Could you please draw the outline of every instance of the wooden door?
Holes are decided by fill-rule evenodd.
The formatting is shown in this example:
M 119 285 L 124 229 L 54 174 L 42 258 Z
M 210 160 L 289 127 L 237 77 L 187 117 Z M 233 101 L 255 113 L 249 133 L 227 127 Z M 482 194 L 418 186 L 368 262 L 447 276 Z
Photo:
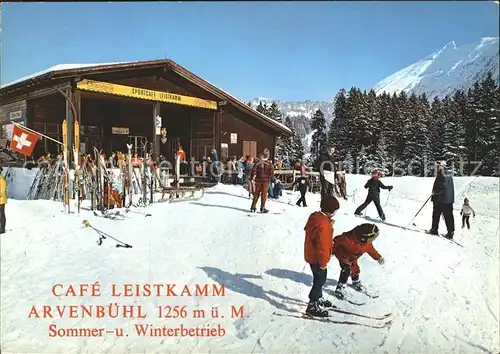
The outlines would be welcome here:
M 249 155 L 254 158 L 257 157 L 257 142 L 255 141 L 243 141 L 243 156 Z

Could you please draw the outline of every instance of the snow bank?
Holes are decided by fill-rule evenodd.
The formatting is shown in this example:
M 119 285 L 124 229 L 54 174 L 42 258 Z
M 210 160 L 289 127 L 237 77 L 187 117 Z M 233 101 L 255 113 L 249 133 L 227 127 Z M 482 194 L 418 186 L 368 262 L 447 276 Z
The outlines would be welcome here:
M 115 221 L 98 217 L 83 209 L 80 214 L 63 214 L 61 202 L 10 200 L 7 209 L 7 233 L 1 236 L 1 352 L 71 353 L 76 352 L 151 352 L 284 353 L 336 352 L 353 353 L 476 353 L 480 351 L 496 353 L 500 350 L 499 333 L 500 276 L 498 223 L 499 205 L 499 178 L 472 178 L 455 178 L 458 210 L 462 197 L 467 196 L 476 212 L 471 231 L 461 229 L 456 210 L 457 240 L 463 248 L 444 239 L 379 223 L 382 234 L 374 244 L 387 261 L 383 267 L 365 255 L 360 259 L 361 279 L 371 291 L 380 293 L 380 298 L 373 300 L 350 291 L 352 299 L 366 304 L 358 306 L 334 300 L 338 307 L 368 315 L 393 314 L 393 325 L 387 330 L 345 324 L 328 324 L 285 316 L 304 310 L 312 280 L 310 270 L 303 260 L 304 225 L 310 213 L 318 208 L 319 195 L 306 195 L 309 207 L 303 208 L 293 205 L 299 196 L 288 191 L 279 201 L 269 201 L 267 206 L 274 214 L 248 214 L 250 201 L 242 187 L 220 185 L 207 191 L 201 200 L 171 204 L 160 203 L 126 213 L 125 220 Z M 383 178 L 384 183 L 394 185 L 385 209 L 389 223 L 407 225 L 427 198 L 432 186 L 432 178 Z M 147 319 L 33 318 L 28 318 L 32 305 L 105 305 L 116 302 L 122 305 L 142 305 Z M 197 297 L 191 296 L 113 297 L 111 285 L 150 283 L 200 285 L 225 285 L 225 296 Z M 335 219 L 335 235 L 347 230 L 366 220 L 353 217 L 353 211 L 364 199 L 366 192 L 363 187 L 367 177 L 348 175 L 348 186 L 351 196 L 348 201 L 341 200 L 341 208 Z M 135 327 L 142 324 L 173 328 L 186 327 L 223 328 L 226 335 L 213 337 L 139 336 Z M 50 294 L 54 284 L 74 285 L 100 281 L 102 296 L 57 297 Z M 97 337 L 49 337 L 49 325 L 59 328 L 103 328 L 107 330 L 121 329 L 129 336 L 119 337 L 112 333 Z M 130 244 L 133 248 L 116 248 L 114 240 L 107 238 L 100 247 L 96 243 L 98 232 L 80 226 L 84 217 L 97 228 Z M 187 306 L 188 318 L 158 318 L 158 306 Z M 341 269 L 333 258 L 329 265 L 325 296 L 331 296 Z M 418 226 L 429 229 L 432 206 L 427 204 L 415 220 Z M 379 321 L 334 313 L 333 320 L 373 324 Z M 244 306 L 244 316 L 231 317 L 231 307 Z M 205 318 L 193 318 L 193 309 L 205 309 Z M 367 216 L 376 217 L 375 206 L 367 207 Z M 382 206 L 386 203 L 388 192 L 382 190 Z M 213 318 L 212 307 L 218 308 L 218 317 Z

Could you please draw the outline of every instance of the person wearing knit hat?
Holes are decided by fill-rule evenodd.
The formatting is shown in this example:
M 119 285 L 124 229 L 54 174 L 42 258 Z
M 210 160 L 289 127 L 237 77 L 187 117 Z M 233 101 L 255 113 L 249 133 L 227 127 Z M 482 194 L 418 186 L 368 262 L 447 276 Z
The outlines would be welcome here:
M 372 177 L 367 182 L 364 187 L 368 189 L 368 193 L 365 202 L 358 207 L 355 211 L 355 216 L 360 216 L 362 211 L 372 202 L 374 203 L 377 209 L 378 214 L 382 221 L 385 221 L 385 215 L 383 211 L 382 207 L 380 203 L 380 189 L 388 189 L 390 192 L 393 188 L 393 186 L 385 186 L 380 180 L 381 174 L 377 169 L 372 172 Z
M 330 301 L 323 298 L 322 290 L 327 278 L 327 266 L 330 260 L 333 248 L 333 226 L 334 222 L 332 219 L 339 208 L 339 201 L 333 196 L 327 196 L 322 200 L 321 207 L 321 211 L 314 212 L 310 215 L 304 228 L 305 232 L 304 251 L 304 259 L 310 266 L 313 276 L 313 284 L 309 296 L 309 302 L 306 311 L 306 315 L 317 317 L 327 317 L 329 314 L 327 308 L 334 306 Z
M 374 224 L 365 223 L 357 226 L 353 229 L 338 236 L 333 239 L 333 250 L 332 254 L 338 259 L 341 269 L 340 275 L 334 295 L 340 299 L 344 299 L 345 295 L 345 287 L 350 275 L 352 282 L 352 287 L 356 290 L 362 292 L 366 291 L 359 279 L 360 269 L 357 261 L 364 253 L 368 253 L 373 259 L 379 262 L 379 264 L 384 264 L 384 259 L 373 246 L 373 241 L 379 236 L 379 228 Z

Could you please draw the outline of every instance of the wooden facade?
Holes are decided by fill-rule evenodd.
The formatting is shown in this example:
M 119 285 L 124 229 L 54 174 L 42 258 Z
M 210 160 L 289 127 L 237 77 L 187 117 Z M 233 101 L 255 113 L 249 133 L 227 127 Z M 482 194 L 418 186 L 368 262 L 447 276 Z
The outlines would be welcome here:
M 28 127 L 58 140 L 62 141 L 61 125 L 65 118 L 71 126 L 73 119 L 78 119 L 81 127 L 80 151 L 91 153 L 93 145 L 108 154 L 113 151 L 126 151 L 126 143 L 132 143 L 136 152 L 142 155 L 142 142 L 151 142 L 148 149 L 171 160 L 179 144 L 183 146 L 187 155 L 199 160 L 210 154 L 211 148 L 216 148 L 221 158 L 250 154 L 255 156 L 265 148 L 270 149 L 273 157 L 276 137 L 291 134 L 290 130 L 264 116 L 170 60 L 154 61 L 91 67 L 53 72 L 0 89 L 0 113 L 4 124 L 9 123 L 8 113 L 19 108 L 24 112 L 23 121 Z M 156 100 L 125 97 L 115 92 L 91 92 L 77 88 L 81 80 L 94 80 L 102 83 L 124 85 L 138 89 L 153 90 L 162 93 L 194 97 L 197 102 L 206 101 L 215 103 L 209 108 L 200 108 L 177 103 L 161 102 Z M 48 152 L 57 153 L 60 147 L 46 139 L 41 138 L 35 149 L 34 158 Z M 167 141 L 163 143 L 157 134 L 155 123 L 158 114 L 161 118 L 161 127 L 167 129 Z M 19 114 L 13 113 L 15 117 L 19 118 Z

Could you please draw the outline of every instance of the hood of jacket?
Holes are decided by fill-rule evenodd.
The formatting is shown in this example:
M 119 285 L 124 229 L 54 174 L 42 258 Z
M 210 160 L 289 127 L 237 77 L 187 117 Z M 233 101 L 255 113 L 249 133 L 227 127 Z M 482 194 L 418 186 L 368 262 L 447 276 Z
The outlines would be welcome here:
M 305 231 L 311 232 L 316 230 L 319 229 L 321 224 L 331 224 L 333 220 L 329 218 L 325 213 L 318 211 L 314 212 L 310 215 L 308 220 L 304 228 Z

